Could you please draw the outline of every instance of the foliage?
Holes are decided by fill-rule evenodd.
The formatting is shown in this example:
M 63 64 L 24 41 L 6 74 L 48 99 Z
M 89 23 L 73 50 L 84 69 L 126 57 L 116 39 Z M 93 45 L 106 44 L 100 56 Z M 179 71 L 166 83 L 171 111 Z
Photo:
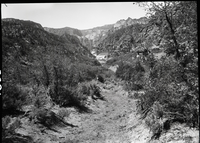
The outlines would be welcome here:
M 2 19 L 2 66 L 3 84 L 4 88 L 3 93 L 3 109 L 20 109 L 27 99 L 30 98 L 30 94 L 24 92 L 18 87 L 31 87 L 36 86 L 35 92 L 33 97 L 34 99 L 33 104 L 39 108 L 45 106 L 47 101 L 45 98 L 49 96 L 46 92 L 51 88 L 51 96 L 56 103 L 62 105 L 64 101 L 67 105 L 68 103 L 62 99 L 70 98 L 66 100 L 72 103 L 80 104 L 79 99 L 82 100 L 81 98 L 76 98 L 73 93 L 75 88 L 79 82 L 89 81 L 95 78 L 99 71 L 101 71 L 100 63 L 93 57 L 87 48 L 82 45 L 77 37 L 66 34 L 61 37 L 47 32 L 39 24 L 29 21 L 24 21 L 16 19 Z
M 167 1 L 163 2 L 140 2 L 139 5 L 143 6 L 147 9 L 149 16 L 149 22 L 146 27 L 147 28 L 142 29 L 145 38 L 140 40 L 145 44 L 157 40 L 154 44 L 165 50 L 168 56 L 156 61 L 154 59 L 151 64 L 146 61 L 147 65 L 152 65 L 148 67 L 150 67 L 150 71 L 145 70 L 145 75 L 146 80 L 144 88 L 146 92 L 144 95 L 134 97 L 139 98 L 141 107 L 139 111 L 138 111 L 146 121 L 147 125 L 154 126 L 155 122 L 155 131 L 153 128 L 154 135 L 162 132 L 163 128 L 160 129 L 161 125 L 165 126 L 169 125 L 173 122 L 178 121 L 186 124 L 192 127 L 198 127 L 199 120 L 198 119 L 199 112 L 198 103 L 199 99 L 198 94 L 199 94 L 198 81 L 198 60 L 197 23 L 197 5 L 196 1 L 184 1 L 170 2 Z M 160 105 L 162 114 L 163 114 L 162 123 L 156 120 L 158 116 L 154 111 L 158 108 L 157 105 Z
M 33 143 L 33 139 L 32 138 L 28 136 L 24 136 L 16 133 L 15 130 L 16 129 L 20 127 L 21 123 L 21 120 L 20 122 L 19 118 L 14 119 L 14 121 L 11 121 L 11 118 L 8 116 L 6 116 L 2 118 L 2 143 L 16 143 L 14 142 L 26 143 L 28 142 Z
M 143 28 L 144 26 L 145 25 L 136 23 L 137 24 L 135 24 L 125 27 L 115 30 L 109 30 L 113 32 L 108 32 L 106 37 L 98 44 L 97 50 L 100 51 L 106 50 L 110 52 L 108 53 L 111 53 L 112 57 L 116 57 L 123 54 L 127 54 L 131 52 L 133 48 L 137 47 L 138 43 L 139 38 L 140 40 L 140 35 L 138 34 Z
M 13 114 L 19 114 L 22 106 L 27 104 L 27 94 L 20 88 L 16 85 L 10 84 L 4 84 L 4 88 L 2 92 L 2 96 L 3 106 L 2 105 L 3 112 L 3 116 Z
M 138 90 L 143 88 L 144 82 L 144 76 L 145 70 L 143 66 L 142 66 L 140 61 L 136 61 L 132 63 L 122 62 L 120 63 L 118 68 L 116 72 L 116 77 L 121 78 L 123 80 L 127 81 L 127 85 L 126 85 L 127 87 L 126 88 L 130 90 Z
M 197 74 L 188 74 L 187 68 L 184 68 L 179 62 L 174 60 L 172 56 L 171 58 L 166 58 L 161 60 L 157 62 L 153 68 L 150 73 L 149 79 L 145 86 L 145 94 L 137 97 L 140 101 L 140 105 L 137 106 L 143 106 L 138 111 L 142 116 L 142 118 L 146 120 L 147 125 L 150 127 L 154 124 L 160 124 L 162 127 L 165 123 L 165 121 L 172 123 L 176 121 L 183 122 L 192 127 L 198 127 L 199 120 L 198 119 L 199 112 L 198 101 L 199 103 L 198 90 L 197 84 L 198 78 Z M 189 80 L 191 77 L 193 80 L 193 85 Z M 156 119 L 163 119 L 162 122 L 157 121 Z M 163 128 L 158 131 L 162 133 Z
M 77 85 L 78 86 L 73 87 L 69 87 L 60 85 L 61 84 L 56 84 L 50 88 L 50 95 L 52 99 L 55 103 L 65 107 L 68 106 L 73 106 L 77 108 L 78 108 L 78 110 L 82 112 L 82 111 L 87 112 L 90 110 L 88 109 L 87 109 L 86 105 L 88 97 L 94 97 L 95 94 L 96 98 L 101 98 L 100 89 L 95 83 L 96 82 L 92 81 L 90 82 L 82 82 Z
M 195 55 L 198 50 L 197 45 L 197 5 L 196 1 L 178 1 L 174 2 L 168 1 L 164 1 L 166 2 L 142 2 L 138 4 L 142 6 L 143 6 L 147 9 L 150 20 L 148 25 L 146 29 L 155 29 L 152 32 L 149 37 L 147 33 L 145 37 L 147 39 L 144 41 L 149 41 L 152 37 L 152 35 L 156 37 L 157 37 L 158 41 L 160 47 L 164 48 L 167 55 L 174 55 L 175 58 L 178 59 L 189 52 L 193 53 Z

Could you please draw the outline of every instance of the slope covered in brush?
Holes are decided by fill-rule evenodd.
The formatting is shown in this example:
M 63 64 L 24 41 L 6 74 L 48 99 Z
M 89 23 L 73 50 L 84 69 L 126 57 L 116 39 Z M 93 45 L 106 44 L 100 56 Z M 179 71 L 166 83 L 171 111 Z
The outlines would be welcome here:
M 62 36 L 59 36 L 46 32 L 41 25 L 30 21 L 26 21 L 15 19 L 3 19 L 1 23 L 2 27 L 2 77 L 4 89 L 3 94 L 3 109 L 12 111 L 14 109 L 20 108 L 21 104 L 28 98 L 28 93 L 22 93 L 21 89 L 26 89 L 21 87 L 32 87 L 36 85 L 39 86 L 44 86 L 51 89 L 57 95 L 63 91 L 60 91 L 55 90 L 64 86 L 71 87 L 75 87 L 78 83 L 86 80 L 90 80 L 96 77 L 98 70 L 101 69 L 99 62 L 93 57 L 86 47 L 84 47 L 76 37 L 66 34 Z M 55 99 L 59 99 L 56 96 Z

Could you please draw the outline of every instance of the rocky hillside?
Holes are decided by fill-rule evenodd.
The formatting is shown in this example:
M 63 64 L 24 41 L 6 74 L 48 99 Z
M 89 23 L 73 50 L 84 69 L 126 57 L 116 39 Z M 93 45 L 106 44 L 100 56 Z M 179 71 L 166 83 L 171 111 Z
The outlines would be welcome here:
M 68 27 L 60 28 L 57 29 L 53 28 L 44 27 L 44 30 L 49 31 L 47 32 L 52 33 L 60 36 L 66 33 L 72 35 L 79 36 L 83 36 L 82 32 L 80 30 Z
M 99 53 L 100 52 L 105 51 L 109 51 L 110 55 L 114 57 L 132 52 L 137 51 L 141 51 L 145 49 L 149 50 L 153 53 L 160 53 L 164 52 L 162 46 L 158 46 L 165 42 L 159 34 L 159 29 L 157 26 L 152 24 L 151 21 L 145 18 L 141 18 L 137 20 L 132 20 L 129 18 L 126 20 L 121 20 L 116 23 L 113 28 L 108 31 L 104 39 L 100 41 L 96 47 Z
M 138 19 L 133 19 L 129 17 L 125 20 L 126 19 L 124 19 L 117 21 L 114 25 L 114 29 L 118 29 L 122 28 L 135 24 L 145 24 L 149 21 L 148 20 L 146 17 L 142 17 Z
M 94 57 L 86 47 L 81 44 L 77 37 L 70 35 L 66 33 L 62 36 L 58 36 L 45 31 L 41 25 L 37 23 L 30 21 L 26 21 L 15 19 L 2 19 L 1 26 L 2 24 L 2 68 L 3 80 L 9 84 L 28 85 L 26 84 L 33 85 L 36 83 L 39 85 L 43 84 L 44 85 L 49 86 L 54 80 L 56 72 L 59 70 L 59 74 L 65 73 L 67 76 L 71 76 L 76 75 L 74 78 L 74 84 L 82 80 L 93 78 L 96 77 L 90 73 L 92 69 L 87 67 L 96 66 L 100 66 L 100 64 Z M 69 77 L 64 78 L 67 82 Z M 76 69 L 74 69 L 74 64 L 75 66 Z M 85 67 L 86 69 L 82 68 Z M 68 71 L 69 73 L 65 72 Z
M 148 21 L 149 20 L 145 17 L 144 17 L 137 19 L 132 19 L 129 17 L 128 19 L 124 20 L 120 20 L 113 24 L 106 25 L 98 27 L 92 28 L 93 29 L 80 30 L 72 28 L 67 27 L 58 29 L 50 28 L 45 27 L 44 29 L 49 32 L 60 36 L 66 33 L 72 35 L 77 36 L 82 44 L 89 48 L 89 50 L 99 47 L 101 45 L 102 41 L 105 41 L 108 37 L 109 36 L 115 32 L 116 32 L 119 30 L 135 24 L 146 24 Z M 105 49 L 105 47 L 108 45 L 103 45 Z

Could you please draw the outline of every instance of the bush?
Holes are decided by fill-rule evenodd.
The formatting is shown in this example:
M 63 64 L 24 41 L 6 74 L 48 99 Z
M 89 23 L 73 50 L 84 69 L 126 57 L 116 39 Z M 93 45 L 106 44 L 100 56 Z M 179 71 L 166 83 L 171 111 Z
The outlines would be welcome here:
M 3 86 L 4 87 L 2 91 L 2 99 L 3 107 L 2 105 L 3 113 L 2 111 L 3 116 L 8 115 L 12 115 L 19 114 L 22 106 L 27 104 L 27 93 L 23 92 L 23 90 L 17 86 L 18 85 L 4 83 Z
M 125 88 L 129 90 L 138 90 L 143 89 L 144 83 L 145 85 L 145 80 L 144 78 L 145 74 L 145 70 L 143 66 L 141 65 L 140 61 L 136 61 L 131 64 L 130 63 L 122 62 L 120 63 L 118 68 L 116 72 L 116 77 L 121 78 L 121 79 L 126 81 L 127 83 L 126 82 L 126 86 Z
M 15 130 L 16 129 L 20 127 L 21 125 L 21 120 L 20 122 L 19 118 L 13 119 L 15 120 L 11 122 L 11 118 L 8 116 L 6 116 L 2 118 L 2 143 L 16 143 L 14 142 L 26 143 L 28 142 L 33 143 L 33 139 L 32 138 L 28 136 L 24 136 L 16 133 Z
M 89 112 L 88 107 L 87 109 L 86 104 L 88 97 L 94 92 L 98 92 L 94 90 L 93 91 L 94 86 L 86 83 L 88 82 L 84 82 L 77 85 L 77 87 L 58 86 L 55 85 L 51 87 L 50 91 L 50 95 L 52 99 L 54 102 L 62 107 L 67 107 L 72 106 L 77 108 L 80 112 L 84 111 L 85 112 Z
M 96 99 L 100 98 L 99 99 L 102 97 L 100 91 L 101 93 L 100 89 L 101 88 L 97 86 L 95 81 L 93 80 L 90 82 L 86 82 L 80 83 L 76 89 L 76 93 L 77 95 L 81 95 L 87 97 L 89 96 L 93 98 L 93 99 L 97 98 Z
M 181 123 L 185 123 L 189 126 L 198 128 L 199 124 L 198 116 L 199 114 L 199 109 L 198 105 L 199 99 L 198 95 L 198 90 L 195 86 L 195 80 L 198 80 L 198 76 L 187 71 L 187 69 L 182 66 L 179 62 L 174 60 L 174 59 L 169 57 L 169 58 L 162 59 L 156 63 L 150 72 L 150 75 L 148 81 L 145 86 L 145 94 L 137 97 L 140 101 L 140 106 L 143 106 L 138 111 L 142 116 L 142 118 L 146 120 L 146 123 L 152 127 L 153 123 L 162 125 L 166 124 L 170 124 L 176 121 Z M 163 122 L 161 123 L 153 120 L 161 118 Z M 189 79 L 193 79 L 193 85 Z M 163 128 L 158 131 L 162 132 Z M 156 134 L 156 131 L 152 130 L 155 134 Z
M 70 112 L 64 108 L 62 108 L 58 111 L 57 115 L 62 119 L 64 119 L 64 118 L 69 116 L 70 114 Z
M 36 86 L 38 85 L 34 86 L 33 87 L 31 93 L 32 93 L 30 97 L 32 99 L 31 103 L 35 106 L 33 107 L 40 108 L 46 108 L 48 105 L 49 107 L 52 106 L 53 103 L 51 98 L 49 94 L 49 88 L 45 88 L 45 87 L 41 85 L 42 86 Z

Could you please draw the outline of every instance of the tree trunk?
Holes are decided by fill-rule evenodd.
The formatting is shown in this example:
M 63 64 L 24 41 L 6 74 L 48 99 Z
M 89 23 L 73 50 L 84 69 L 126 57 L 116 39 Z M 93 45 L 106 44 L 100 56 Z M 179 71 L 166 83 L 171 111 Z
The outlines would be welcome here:
M 180 58 L 179 46 L 175 36 L 175 33 L 171 22 L 166 12 L 165 11 L 165 16 L 167 21 L 169 25 L 172 36 L 173 41 L 175 45 L 176 50 L 175 57 L 176 59 Z

